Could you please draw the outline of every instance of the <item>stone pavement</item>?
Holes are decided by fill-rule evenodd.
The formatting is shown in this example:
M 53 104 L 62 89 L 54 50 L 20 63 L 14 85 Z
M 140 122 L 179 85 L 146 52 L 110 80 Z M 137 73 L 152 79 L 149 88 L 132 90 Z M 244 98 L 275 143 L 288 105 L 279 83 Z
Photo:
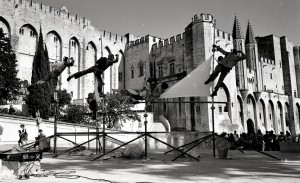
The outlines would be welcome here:
M 243 182 L 247 183 L 260 182 L 300 182 L 300 153 L 267 152 L 281 159 L 277 160 L 254 151 L 245 151 L 244 155 L 241 152 L 232 150 L 228 154 L 228 159 L 223 159 L 213 158 L 212 151 L 204 151 L 200 153 L 201 157 L 199 162 L 193 160 L 188 158 L 180 158 L 175 161 L 170 161 L 174 158 L 174 154 L 170 154 L 164 155 L 163 152 L 150 152 L 147 159 L 133 159 L 111 158 L 107 160 L 89 161 L 97 155 L 87 156 L 77 156 L 63 155 L 53 158 L 51 153 L 45 153 L 41 163 L 41 168 L 44 170 L 47 177 L 38 177 L 30 176 L 30 179 L 24 180 L 0 180 L 0 182 L 34 182 L 38 183 L 79 182 L 95 182 L 140 183 L 144 182 L 151 183 L 163 183 L 208 182 L 214 182 L 218 183 L 225 182 L 231 182 L 238 183 Z

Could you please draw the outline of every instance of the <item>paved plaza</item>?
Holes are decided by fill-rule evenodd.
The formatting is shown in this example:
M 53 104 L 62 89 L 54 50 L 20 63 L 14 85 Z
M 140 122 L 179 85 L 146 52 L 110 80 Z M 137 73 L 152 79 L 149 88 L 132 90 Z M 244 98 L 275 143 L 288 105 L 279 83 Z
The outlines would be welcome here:
M 222 159 L 214 158 L 211 151 L 200 152 L 201 157 L 199 162 L 188 158 L 181 158 L 175 161 L 170 161 L 174 158 L 174 154 L 170 154 L 164 155 L 163 152 L 148 152 L 148 159 L 132 159 L 112 158 L 105 160 L 101 159 L 94 161 L 90 161 L 98 155 L 87 156 L 69 155 L 63 155 L 53 158 L 51 153 L 45 153 L 41 162 L 41 168 L 44 170 L 46 177 L 40 176 L 38 177 L 30 176 L 30 179 L 24 180 L 0 180 L 0 182 L 34 182 L 38 183 L 63 182 L 96 182 L 139 183 L 143 182 L 152 183 L 173 182 L 171 183 L 180 182 L 234 182 L 238 183 L 243 182 L 300 182 L 300 153 L 267 152 L 281 159 L 277 160 L 254 151 L 245 151 L 244 154 L 238 151 L 232 150 L 228 152 L 228 159 Z

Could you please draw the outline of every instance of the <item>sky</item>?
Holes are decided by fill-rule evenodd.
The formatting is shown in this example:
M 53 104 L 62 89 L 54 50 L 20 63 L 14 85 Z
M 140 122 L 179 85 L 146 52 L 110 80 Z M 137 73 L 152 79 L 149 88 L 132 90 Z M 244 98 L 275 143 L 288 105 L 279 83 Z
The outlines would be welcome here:
M 193 16 L 197 14 L 206 13 L 212 14 L 216 20 L 217 28 L 228 33 L 232 33 L 233 23 L 235 15 L 236 15 L 240 23 L 243 35 L 245 36 L 248 22 L 250 22 L 255 36 L 266 36 L 272 34 L 280 37 L 285 36 L 294 43 L 294 46 L 300 46 L 300 0 L 36 0 L 36 1 L 58 9 L 65 5 L 70 14 L 76 14 L 81 17 L 85 17 L 90 20 L 92 25 L 102 30 L 106 30 L 121 35 L 130 33 L 136 36 L 143 36 L 150 35 L 159 37 L 165 39 L 175 36 L 184 32 L 185 27 L 190 23 Z

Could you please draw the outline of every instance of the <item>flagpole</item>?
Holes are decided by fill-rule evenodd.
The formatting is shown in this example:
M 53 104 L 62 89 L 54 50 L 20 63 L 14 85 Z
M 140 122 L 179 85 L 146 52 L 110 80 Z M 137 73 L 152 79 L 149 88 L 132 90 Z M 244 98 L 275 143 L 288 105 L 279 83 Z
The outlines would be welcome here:
M 212 96 L 212 104 L 211 108 L 212 112 L 212 123 L 213 137 L 212 135 L 213 139 L 213 156 L 215 159 L 215 131 L 214 116 L 214 108 L 215 110 L 214 103 L 214 96 Z M 212 22 L 214 27 L 213 31 L 214 29 L 213 38 L 213 44 L 215 44 L 215 34 L 216 26 L 216 22 L 215 20 Z M 215 50 L 213 50 L 213 58 L 212 69 L 214 72 L 214 66 L 215 54 Z M 212 83 L 212 90 L 214 90 L 214 80 Z

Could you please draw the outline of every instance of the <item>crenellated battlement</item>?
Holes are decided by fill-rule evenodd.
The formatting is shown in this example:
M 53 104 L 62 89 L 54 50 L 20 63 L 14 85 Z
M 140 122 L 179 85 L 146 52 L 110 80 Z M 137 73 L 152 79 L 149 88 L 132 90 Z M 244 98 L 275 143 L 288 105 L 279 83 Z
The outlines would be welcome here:
M 126 42 L 126 38 L 120 35 L 118 35 L 114 33 L 105 31 L 91 25 L 91 21 L 85 17 L 81 17 L 75 14 L 70 14 L 70 13 L 64 5 L 61 9 L 57 9 L 32 0 L 0 0 L 7 2 L 9 5 L 11 2 L 12 7 L 14 7 L 15 11 L 24 11 L 36 13 L 38 15 L 45 16 L 45 15 L 49 17 L 49 19 L 53 18 L 53 21 L 56 22 L 60 20 L 61 20 L 62 24 L 63 22 L 67 23 L 68 22 L 73 25 L 80 27 L 82 29 L 88 28 L 91 29 L 98 31 L 102 35 L 103 39 L 114 42 L 122 43 Z
M 112 42 L 120 43 L 127 42 L 125 37 L 111 32 L 104 30 L 98 30 L 100 31 L 100 35 L 103 40 L 106 40 Z
M 233 38 L 231 34 L 218 29 L 216 29 L 216 34 L 215 35 L 217 39 L 218 37 L 219 41 L 221 39 L 229 41 L 233 41 Z
M 201 13 L 200 15 L 198 14 L 194 15 L 193 19 L 192 17 L 192 22 L 195 23 L 202 22 L 206 22 L 213 23 L 215 19 L 214 18 L 211 14 L 207 14 Z
M 154 42 L 158 41 L 160 39 L 149 35 L 144 36 L 146 37 L 142 37 L 138 39 L 137 39 L 134 41 L 130 41 L 130 42 L 126 44 L 126 48 L 127 50 L 130 49 L 136 48 L 140 45 L 148 44 L 150 43 L 150 39 Z
M 132 41 L 126 45 L 126 49 L 132 49 L 139 46 L 140 45 L 147 44 L 151 43 L 150 42 L 151 39 L 152 49 L 162 48 L 169 45 L 176 43 L 183 40 L 185 38 L 185 34 L 184 33 L 182 34 L 178 34 L 175 38 L 175 36 L 170 37 L 169 39 L 165 39 L 159 38 L 152 36 L 148 35 L 144 37 L 142 37 L 134 41 Z
M 152 46 L 152 51 L 155 53 L 158 49 L 162 49 L 167 47 L 169 45 L 175 44 L 181 42 L 179 41 L 183 41 L 185 38 L 185 33 L 181 33 L 183 34 L 179 34 L 175 36 L 177 37 L 173 36 L 168 39 L 158 41 L 158 43 L 154 43 Z
M 274 65 L 275 65 L 275 60 L 265 57 L 261 56 L 260 59 L 260 60 L 263 64 L 264 62 L 263 67 L 267 66 L 267 64 Z
M 84 17 L 80 17 L 77 15 L 73 15 L 68 12 L 67 8 L 63 7 L 61 9 L 57 9 L 50 6 L 45 5 L 41 3 L 30 0 L 10 0 L 8 1 L 15 5 L 16 8 L 26 8 L 26 9 L 30 8 L 38 13 L 41 13 L 48 14 L 52 17 L 58 18 L 59 17 L 63 19 L 68 19 L 72 22 L 78 23 L 80 25 L 84 28 L 86 26 L 90 26 L 91 23 L 90 20 L 89 20 Z

